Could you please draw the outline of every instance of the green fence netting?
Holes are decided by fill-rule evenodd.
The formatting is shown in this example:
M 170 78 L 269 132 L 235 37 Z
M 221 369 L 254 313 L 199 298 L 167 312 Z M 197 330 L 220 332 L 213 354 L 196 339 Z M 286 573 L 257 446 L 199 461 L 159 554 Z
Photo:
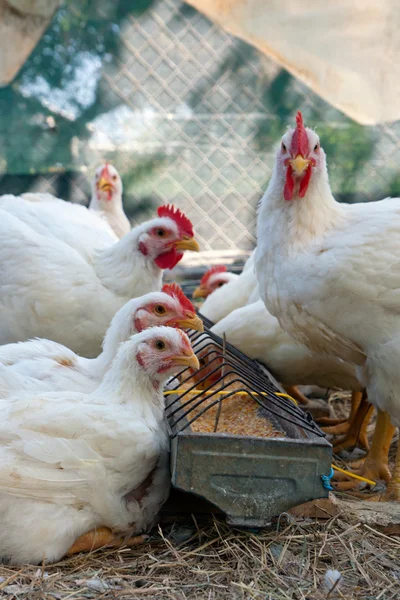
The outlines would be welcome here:
M 356 124 L 331 107 L 257 50 L 224 32 L 195 10 L 179 0 L 95 0 L 65 3 L 57 13 L 39 44 L 11 85 L 0 90 L 0 169 L 1 193 L 20 193 L 30 190 L 49 191 L 72 201 L 85 202 L 89 191 L 88 180 L 98 164 L 107 157 L 119 169 L 123 178 L 125 209 L 134 221 L 151 212 L 160 202 L 174 202 L 186 211 L 196 225 L 196 231 L 204 249 L 247 249 L 253 245 L 257 203 L 269 179 L 276 143 L 299 109 L 303 111 L 306 122 L 317 128 L 328 156 L 330 176 L 334 194 L 341 202 L 367 201 L 390 195 L 400 195 L 400 122 L 388 126 L 364 127 Z

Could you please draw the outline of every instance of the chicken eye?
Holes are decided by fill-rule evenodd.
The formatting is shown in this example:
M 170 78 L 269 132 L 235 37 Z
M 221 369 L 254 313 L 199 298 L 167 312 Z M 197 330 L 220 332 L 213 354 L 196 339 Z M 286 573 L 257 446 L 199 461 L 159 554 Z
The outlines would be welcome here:
M 224 284 L 224 282 L 218 282 L 217 285 L 217 287 L 222 287 Z
M 281 148 L 282 152 L 286 152 L 287 150 L 286 146 L 282 141 Z
M 116 181 L 117 180 L 117 176 L 115 175 L 113 175 L 112 178 L 113 181 Z
M 158 350 L 164 350 L 166 346 L 164 341 L 162 340 L 157 340 L 155 345 Z
M 165 230 L 161 229 L 158 229 L 156 233 L 157 233 L 157 236 L 162 237 L 164 237 L 166 233 Z
M 316 152 L 319 148 L 319 143 L 317 143 L 314 147 L 314 152 Z
M 156 305 L 154 308 L 154 312 L 158 315 L 164 315 L 166 312 L 166 310 L 164 306 L 162 305 Z

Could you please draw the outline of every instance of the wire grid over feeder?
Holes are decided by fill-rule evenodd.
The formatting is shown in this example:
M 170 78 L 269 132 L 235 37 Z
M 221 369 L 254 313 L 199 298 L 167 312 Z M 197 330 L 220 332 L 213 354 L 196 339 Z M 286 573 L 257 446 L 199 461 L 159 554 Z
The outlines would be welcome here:
M 200 358 L 200 370 L 194 375 L 187 367 L 169 381 L 166 401 L 168 418 L 173 437 L 186 430 L 205 433 L 219 433 L 251 437 L 277 438 L 292 437 L 292 433 L 295 428 L 306 438 L 310 434 L 324 437 L 323 433 L 308 414 L 303 412 L 290 397 L 279 391 L 261 365 L 244 354 L 208 329 L 213 325 L 208 319 L 202 317 L 205 327 L 205 332 L 189 332 L 193 348 Z
M 166 392 L 166 411 L 171 441 L 171 482 L 177 493 L 182 495 L 180 504 L 184 512 L 191 511 L 195 501 L 203 502 L 201 510 L 206 513 L 222 511 L 230 524 L 241 527 L 263 527 L 269 523 L 271 518 L 295 506 L 316 498 L 328 497 L 322 480 L 331 470 L 332 448 L 310 415 L 303 412 L 289 396 L 282 391 L 264 366 L 250 358 L 210 331 L 213 324 L 202 316 L 205 332 L 189 332 L 191 343 L 200 361 L 200 368 L 195 374 L 187 367 L 169 381 Z

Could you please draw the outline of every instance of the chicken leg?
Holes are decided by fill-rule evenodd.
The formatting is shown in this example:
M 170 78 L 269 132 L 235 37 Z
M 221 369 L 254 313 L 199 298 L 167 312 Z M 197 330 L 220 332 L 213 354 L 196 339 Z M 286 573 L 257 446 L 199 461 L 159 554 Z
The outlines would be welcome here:
M 392 477 L 388 484 L 385 494 L 382 496 L 381 500 L 386 501 L 393 501 L 400 502 L 400 439 L 397 443 L 397 448 L 396 459 Z
M 395 429 L 392 425 L 389 416 L 386 412 L 378 411 L 377 421 L 371 444 L 371 448 L 360 470 L 354 472 L 357 474 L 371 480 L 376 481 L 380 479 L 388 482 L 390 479 L 390 472 L 388 464 L 388 458 L 390 445 L 394 434 Z M 349 490 L 359 486 L 359 481 L 354 480 L 341 481 L 335 484 L 335 489 L 342 490 Z M 398 471 L 398 479 L 400 483 L 400 468 Z M 400 484 L 398 483 L 399 490 L 400 492 Z
M 367 429 L 374 410 L 374 408 L 372 404 L 366 400 L 366 394 L 365 394 L 354 417 L 349 419 L 349 427 L 347 432 L 341 440 L 334 446 L 333 451 L 336 454 L 342 450 L 353 449 L 355 446 L 365 450 L 369 450 L 369 444 L 367 434 Z
M 354 391 L 353 390 L 351 400 L 351 408 L 349 417 L 346 419 L 334 419 L 326 417 L 322 417 L 317 420 L 318 425 L 322 428 L 325 433 L 336 435 L 346 434 L 350 426 L 350 425 L 355 418 L 360 405 L 364 402 L 363 393 L 364 392 Z
M 288 395 L 289 395 L 294 399 L 301 405 L 306 406 L 310 403 L 310 400 L 300 392 L 296 386 L 283 386 Z
M 108 527 L 100 527 L 84 534 L 79 537 L 68 551 L 66 556 L 70 556 L 82 552 L 89 552 L 105 546 L 110 547 L 118 547 L 124 545 L 130 546 L 139 545 L 145 542 L 148 536 L 141 535 L 130 538 L 127 540 L 117 537 Z

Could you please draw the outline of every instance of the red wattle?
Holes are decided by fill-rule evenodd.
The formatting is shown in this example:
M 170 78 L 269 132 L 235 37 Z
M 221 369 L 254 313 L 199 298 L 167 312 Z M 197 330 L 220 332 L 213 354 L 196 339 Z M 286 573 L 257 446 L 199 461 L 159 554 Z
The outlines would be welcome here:
M 301 179 L 299 191 L 299 195 L 301 198 L 304 197 L 307 191 L 311 177 L 312 172 L 312 168 L 311 164 L 310 164 L 307 169 L 302 179 Z
M 293 170 L 290 164 L 287 168 L 286 175 L 286 180 L 284 190 L 284 196 L 285 200 L 290 201 L 293 197 L 294 185 Z
M 155 260 L 155 262 L 159 268 L 164 269 L 173 269 L 176 265 L 183 257 L 183 253 L 177 252 L 175 248 L 172 249 L 158 256 Z

